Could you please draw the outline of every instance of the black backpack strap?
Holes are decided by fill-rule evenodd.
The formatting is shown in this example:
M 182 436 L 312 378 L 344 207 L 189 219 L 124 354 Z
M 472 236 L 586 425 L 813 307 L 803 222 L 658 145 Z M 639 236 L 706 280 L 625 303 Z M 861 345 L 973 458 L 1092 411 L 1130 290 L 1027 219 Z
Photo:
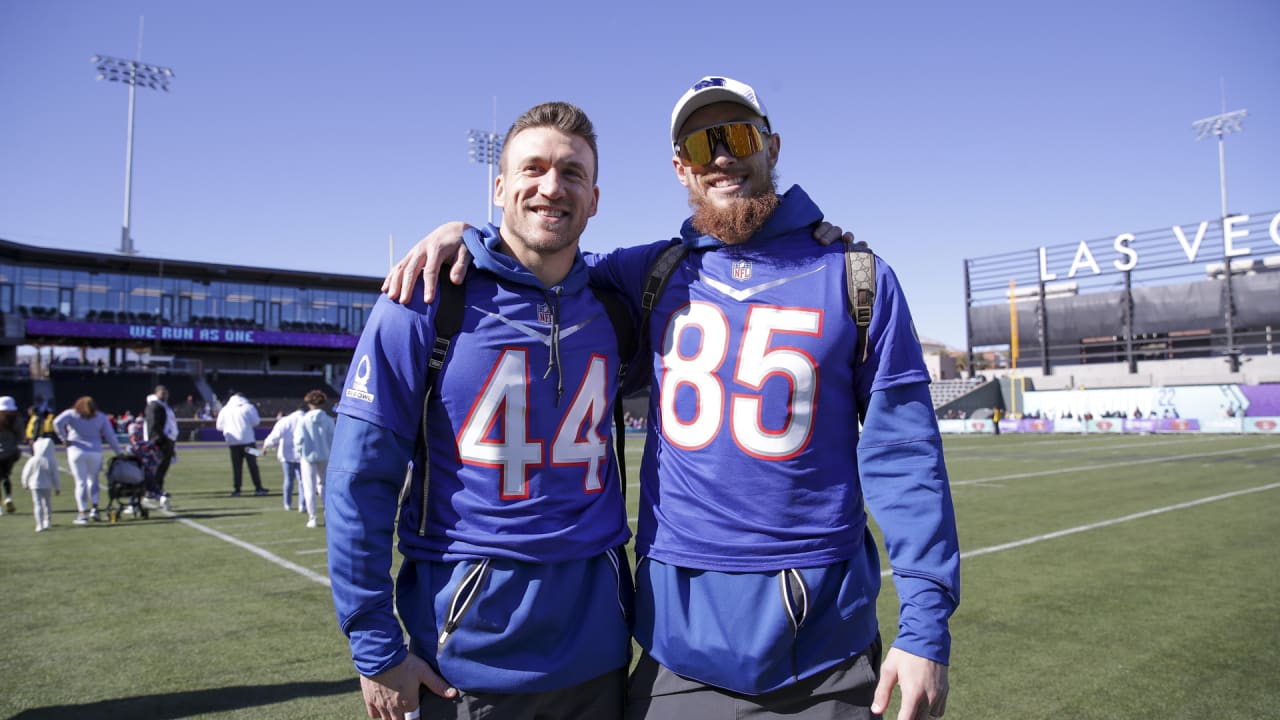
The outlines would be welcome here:
M 465 305 L 465 285 L 455 284 L 447 278 L 442 278 L 438 281 L 434 324 L 435 337 L 427 367 L 420 430 L 417 441 L 420 451 L 415 453 L 415 461 L 420 458 L 423 464 L 423 481 L 421 514 L 418 532 L 420 536 L 425 534 L 430 479 L 428 421 L 428 407 L 435 383 L 445 364 L 452 342 L 461 329 Z M 401 501 L 407 500 L 409 477 L 406 482 Z
M 651 267 L 641 297 L 641 321 L 639 327 L 639 336 L 642 342 L 647 341 L 650 318 L 652 311 L 658 300 L 662 295 L 675 269 L 688 253 L 688 248 L 681 242 L 677 242 L 662 251 Z
M 864 245 L 856 245 L 850 242 L 845 242 L 844 252 L 849 313 L 857 328 L 856 358 L 858 363 L 864 362 L 868 355 L 868 330 L 871 320 L 876 291 L 875 258 L 871 250 Z
M 628 372 L 630 363 L 634 360 L 637 350 L 637 340 L 631 316 L 621 297 L 611 292 L 591 287 L 591 291 L 596 299 L 605 309 L 615 334 L 620 360 L 617 376 L 618 392 L 614 400 L 614 433 L 616 460 L 619 470 L 622 496 L 625 501 L 627 480 L 625 453 L 625 433 L 624 412 L 621 389 Z

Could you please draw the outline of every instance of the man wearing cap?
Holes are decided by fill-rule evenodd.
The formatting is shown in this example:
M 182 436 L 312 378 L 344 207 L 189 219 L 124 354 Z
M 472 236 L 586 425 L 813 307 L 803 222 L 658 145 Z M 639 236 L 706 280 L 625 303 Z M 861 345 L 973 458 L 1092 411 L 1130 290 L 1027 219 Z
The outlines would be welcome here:
M 179 434 L 176 415 L 168 403 L 169 392 L 166 386 L 157 384 L 153 394 L 147 396 L 144 414 L 143 440 L 153 443 L 159 455 L 159 460 L 154 473 L 154 489 L 157 499 L 167 511 L 170 496 L 164 489 L 165 478 L 175 455 L 175 444 Z
M 591 256 L 593 284 L 618 290 L 638 308 L 653 261 L 670 245 L 681 242 L 687 252 L 652 308 L 644 340 L 652 350 L 648 436 L 641 468 L 635 637 L 644 652 L 631 678 L 629 717 L 874 717 L 884 712 L 895 685 L 901 693 L 900 720 L 943 716 L 948 691 L 949 619 L 959 600 L 959 550 L 940 437 L 928 391 L 929 378 L 903 293 L 889 265 L 876 258 L 873 312 L 863 351 L 848 311 L 843 248 L 820 246 L 806 239 L 822 213 L 799 186 L 778 195 L 772 178 L 782 145 L 755 90 L 731 78 L 706 77 L 683 94 L 671 115 L 672 166 L 694 209 L 676 240 Z M 881 582 L 879 555 L 866 521 L 868 507 L 883 530 L 900 603 L 897 637 L 882 663 L 876 604 Z M 403 270 L 413 278 L 424 255 L 447 251 L 447 243 L 425 250 L 457 229 L 446 226 L 424 240 Z

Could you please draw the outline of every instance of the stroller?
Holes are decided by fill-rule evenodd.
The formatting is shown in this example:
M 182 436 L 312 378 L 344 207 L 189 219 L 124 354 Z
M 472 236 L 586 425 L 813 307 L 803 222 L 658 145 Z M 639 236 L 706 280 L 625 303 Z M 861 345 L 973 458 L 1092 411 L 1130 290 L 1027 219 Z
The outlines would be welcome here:
M 127 507 L 136 520 L 139 515 L 144 519 L 149 518 L 149 511 L 140 503 L 147 490 L 146 474 L 141 460 L 135 456 L 122 454 L 112 458 L 108 465 L 107 474 L 109 498 L 107 511 L 110 522 L 116 523 Z

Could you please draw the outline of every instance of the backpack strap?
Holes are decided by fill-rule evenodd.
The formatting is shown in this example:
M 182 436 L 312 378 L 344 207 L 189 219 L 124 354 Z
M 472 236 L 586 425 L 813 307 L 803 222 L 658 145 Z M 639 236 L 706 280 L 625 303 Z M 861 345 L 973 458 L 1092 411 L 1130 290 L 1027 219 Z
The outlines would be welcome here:
M 844 251 L 846 270 L 847 296 L 849 313 L 857 328 L 856 358 L 858 363 L 865 362 L 868 356 L 868 331 L 871 320 L 876 291 L 875 258 L 871 250 L 864 245 L 857 245 L 846 241 Z
M 634 360 L 637 350 L 637 340 L 629 311 L 619 295 L 614 293 L 590 287 L 592 294 L 605 309 L 616 336 L 620 362 L 617 374 L 618 392 L 614 400 L 614 433 L 616 460 L 619 471 L 622 496 L 625 502 L 627 481 L 625 453 L 625 429 L 622 398 L 622 384 L 627 375 L 630 363 Z
M 688 249 L 683 242 L 678 242 L 663 250 L 651 266 L 641 297 L 641 320 L 639 328 L 639 337 L 642 342 L 647 342 L 650 317 L 657 300 L 661 297 L 675 269 L 688 253 Z
M 415 461 L 420 458 L 423 465 L 423 490 L 420 522 L 418 530 L 419 536 L 424 536 L 426 529 L 430 475 L 428 428 L 428 407 L 434 386 L 447 358 L 452 342 L 461 329 L 465 305 L 465 285 L 456 284 L 445 278 L 438 280 L 434 324 L 435 337 L 427 367 L 420 430 L 416 443 L 420 450 L 415 453 Z M 408 498 L 411 474 L 406 476 L 401 496 L 401 504 Z

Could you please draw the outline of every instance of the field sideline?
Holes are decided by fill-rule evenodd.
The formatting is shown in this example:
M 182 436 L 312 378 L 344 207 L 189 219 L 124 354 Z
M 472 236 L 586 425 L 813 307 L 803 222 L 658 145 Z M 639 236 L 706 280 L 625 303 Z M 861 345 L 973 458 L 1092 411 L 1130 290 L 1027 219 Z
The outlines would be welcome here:
M 1007 436 L 948 436 L 945 441 L 964 557 L 961 607 L 953 621 L 952 693 L 947 718 L 1274 718 L 1280 703 L 1280 471 L 1280 443 L 1266 436 Z M 355 676 L 328 597 L 323 529 L 304 529 L 305 515 L 281 509 L 279 465 L 271 458 L 260 458 L 270 496 L 231 498 L 227 452 L 223 446 L 183 447 L 169 482 L 174 514 L 75 528 L 72 480 L 65 471 L 51 532 L 34 534 L 30 497 L 13 477 L 18 513 L 0 517 L 3 630 L 0 648 L 0 718 L 364 718 Z M 896 598 L 888 581 L 880 602 L 881 618 L 896 618 Z M 627 467 L 638 470 L 641 441 L 632 436 Z M 636 516 L 636 486 L 631 481 L 629 515 Z

